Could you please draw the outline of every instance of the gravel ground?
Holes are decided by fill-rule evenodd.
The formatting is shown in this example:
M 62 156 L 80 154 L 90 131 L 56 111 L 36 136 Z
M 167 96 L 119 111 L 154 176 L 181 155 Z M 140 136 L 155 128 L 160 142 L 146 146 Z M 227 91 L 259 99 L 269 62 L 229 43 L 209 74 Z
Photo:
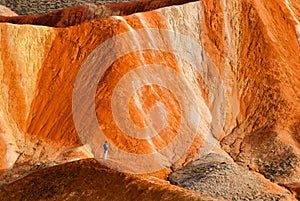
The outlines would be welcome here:
M 258 200 L 265 201 L 270 200 L 274 201 L 285 200 L 285 196 L 278 194 L 271 194 L 266 192 L 266 187 L 260 180 L 260 179 L 249 171 L 232 162 L 226 161 L 214 161 L 210 162 L 206 161 L 204 162 L 200 160 L 190 164 L 182 169 L 175 172 L 169 175 L 169 181 L 173 184 L 198 192 L 209 195 L 216 198 L 223 198 L 231 200 Z

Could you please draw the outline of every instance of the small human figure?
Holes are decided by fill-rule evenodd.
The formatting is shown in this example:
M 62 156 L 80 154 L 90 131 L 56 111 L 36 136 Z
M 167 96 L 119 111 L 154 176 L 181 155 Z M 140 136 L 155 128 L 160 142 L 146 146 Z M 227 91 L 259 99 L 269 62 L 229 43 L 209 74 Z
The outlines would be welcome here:
M 108 151 L 109 145 L 107 141 L 106 140 L 103 146 L 104 150 L 103 157 L 105 161 L 107 157 L 107 153 Z

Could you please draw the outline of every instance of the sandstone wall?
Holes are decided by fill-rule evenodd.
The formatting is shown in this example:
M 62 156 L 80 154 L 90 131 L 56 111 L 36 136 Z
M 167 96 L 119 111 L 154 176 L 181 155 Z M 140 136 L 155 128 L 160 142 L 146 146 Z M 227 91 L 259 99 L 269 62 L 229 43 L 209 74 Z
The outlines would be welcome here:
M 299 183 L 300 173 L 299 135 L 300 109 L 300 47 L 298 42 L 300 13 L 299 0 L 289 2 L 280 0 L 240 1 L 202 1 L 172 0 L 166 1 L 154 0 L 150 2 L 133 2 L 102 6 L 87 5 L 70 8 L 40 16 L 0 17 L 1 41 L 0 75 L 5 79 L 0 79 L 0 122 L 1 140 L 6 144 L 0 152 L 3 164 L 2 168 L 10 168 L 28 162 L 40 162 L 45 160 L 49 164 L 83 157 L 78 154 L 81 146 L 90 147 L 91 154 L 111 168 L 121 171 L 144 173 L 160 169 L 169 171 L 211 153 L 220 153 L 245 167 L 258 172 L 272 181 L 285 185 Z M 110 141 L 109 160 L 102 161 L 102 143 L 106 140 Z

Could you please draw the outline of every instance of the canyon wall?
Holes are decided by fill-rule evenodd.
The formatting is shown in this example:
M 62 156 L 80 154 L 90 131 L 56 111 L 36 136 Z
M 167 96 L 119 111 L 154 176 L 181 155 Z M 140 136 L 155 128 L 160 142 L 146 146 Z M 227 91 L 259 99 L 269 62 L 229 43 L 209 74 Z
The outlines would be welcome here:
M 215 153 L 252 171 L 280 185 L 298 187 L 300 175 L 299 151 L 300 113 L 300 49 L 299 36 L 300 2 L 277 0 L 270 2 L 265 0 L 239 1 L 172 1 L 134 2 L 101 6 L 87 5 L 70 8 L 43 15 L 6 17 L 0 15 L 1 43 L 0 74 L 2 78 L 0 83 L 1 103 L 0 118 L 1 169 L 9 169 L 28 163 L 43 163 L 50 165 L 93 156 L 102 164 L 118 171 L 143 174 L 156 174 L 163 178 L 170 172 L 211 153 Z M 103 160 L 103 144 L 105 140 L 109 141 L 108 160 Z

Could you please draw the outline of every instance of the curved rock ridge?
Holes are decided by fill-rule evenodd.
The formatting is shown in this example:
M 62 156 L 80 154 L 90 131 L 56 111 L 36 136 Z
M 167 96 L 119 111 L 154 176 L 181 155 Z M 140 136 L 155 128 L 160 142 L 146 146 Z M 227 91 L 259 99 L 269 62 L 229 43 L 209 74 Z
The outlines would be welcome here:
M 117 201 L 121 200 L 126 201 L 138 200 L 142 199 L 146 201 L 159 200 L 181 200 L 186 201 L 190 200 L 199 201 L 213 201 L 213 198 L 168 184 L 166 181 L 156 179 L 155 181 L 149 177 L 139 177 L 118 172 L 105 168 L 94 160 L 83 160 L 41 170 L 27 176 L 20 180 L 8 185 L 4 188 L 0 189 L 1 200 L 5 201 L 22 199 L 23 200 L 88 200 L 108 200 Z M 7 198 L 7 194 L 11 195 Z
M 17 16 L 17 14 L 10 9 L 4 6 L 0 5 L 0 16 Z
M 216 153 L 227 159 L 264 176 L 262 180 L 298 189 L 300 174 L 300 103 L 300 54 L 299 34 L 300 0 L 288 0 L 216 1 L 203 0 L 194 2 L 180 1 L 156 1 L 149 6 L 146 2 L 126 3 L 96 7 L 92 5 L 71 8 L 40 16 L 0 18 L 4 23 L 0 23 L 1 33 L 0 86 L 0 118 L 1 169 L 7 169 L 31 162 L 40 162 L 50 165 L 88 157 L 94 157 L 109 167 L 118 171 L 142 174 L 154 173 L 164 178 L 169 171 L 179 169 L 187 164 L 211 153 Z M 86 8 L 96 13 L 101 9 L 106 11 L 91 21 L 81 15 L 75 16 L 72 23 L 64 23 L 65 18 L 56 13 L 69 13 Z M 103 144 L 106 139 L 110 143 L 107 160 L 103 160 Z M 292 195 L 282 200 L 294 200 Z M 182 5 L 163 7 L 177 3 Z

